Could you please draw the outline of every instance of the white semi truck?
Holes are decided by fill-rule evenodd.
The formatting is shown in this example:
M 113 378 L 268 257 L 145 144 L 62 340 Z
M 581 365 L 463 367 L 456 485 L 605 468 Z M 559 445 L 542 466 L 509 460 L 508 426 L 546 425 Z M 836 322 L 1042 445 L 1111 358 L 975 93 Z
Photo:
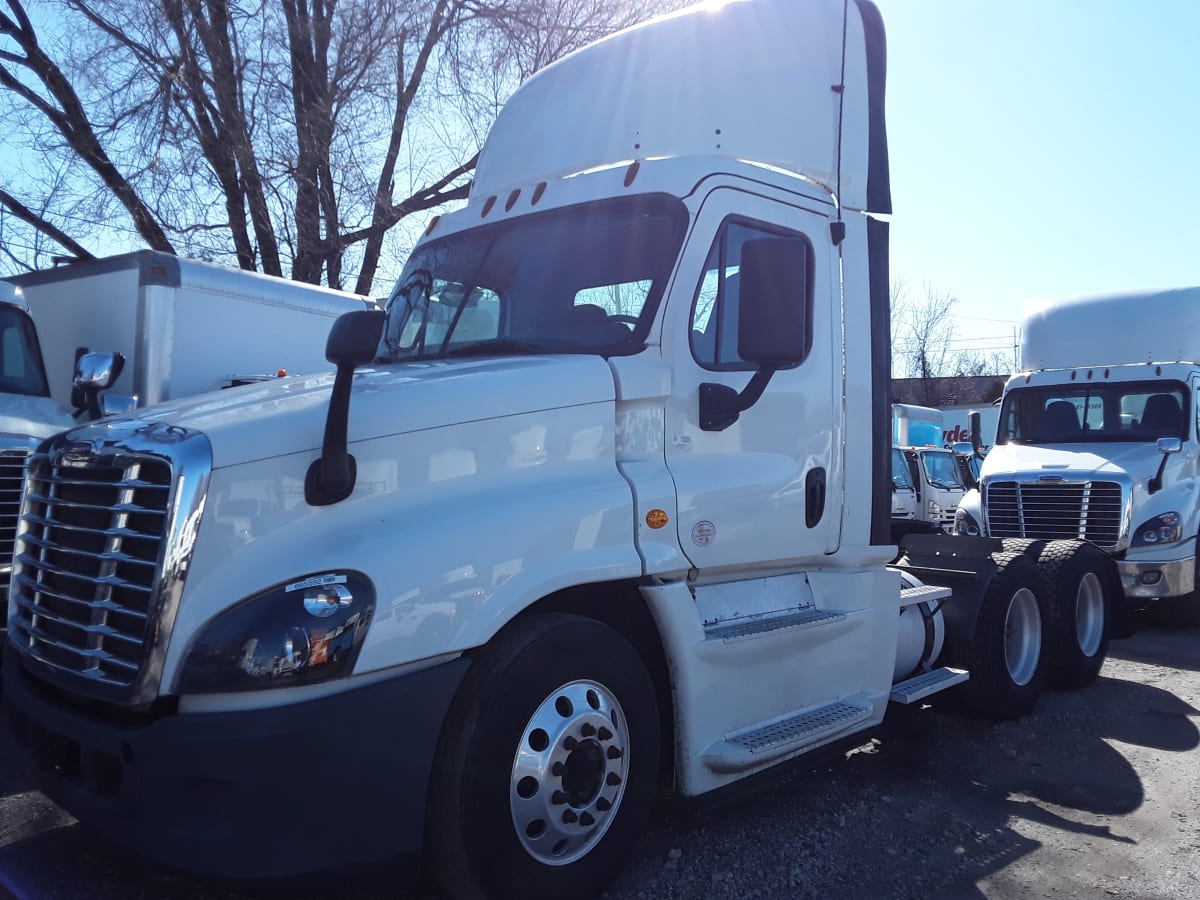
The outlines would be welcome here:
M 6 701 L 22 757 L 43 791 L 108 837 L 173 866 L 230 877 L 273 877 L 426 851 L 438 879 L 454 897 L 596 897 L 621 869 L 647 821 L 659 786 L 697 796 L 880 724 L 890 703 L 910 703 L 952 686 L 976 712 L 1003 719 L 1029 710 L 1047 680 L 1085 685 L 1104 662 L 1113 562 L 1084 541 L 1038 544 L 913 536 L 900 556 L 891 539 L 887 226 L 870 215 L 891 211 L 883 112 L 884 32 L 870 2 L 751 0 L 698 7 L 621 33 L 570 56 L 532 77 L 505 106 L 485 143 L 468 206 L 429 225 L 383 312 L 351 312 L 336 323 L 326 348 L 336 376 L 285 379 L 76 429 L 44 444 L 30 463 L 18 540 L 5 667 Z
M 981 467 L 981 487 L 964 501 L 955 530 L 961 534 L 1041 539 L 1078 538 L 1092 542 L 1116 559 L 1126 597 L 1133 607 L 1155 604 L 1169 617 L 1186 624 L 1200 624 L 1197 541 L 1200 526 L 1200 287 L 1118 294 L 1033 304 L 1022 327 L 1021 368 L 1006 384 L 995 443 Z
M 366 308 L 369 301 L 350 294 L 146 250 L 11 277 L 0 283 L 0 513 L 0 612 L 4 609 L 23 471 L 28 454 L 43 440 L 107 409 L 150 405 L 289 371 L 295 373 L 328 372 L 323 348 L 332 322 L 343 312 Z M 81 350 L 96 352 L 89 360 L 88 379 L 101 381 L 85 390 L 74 383 Z M 100 388 L 113 390 L 102 401 L 96 396 Z

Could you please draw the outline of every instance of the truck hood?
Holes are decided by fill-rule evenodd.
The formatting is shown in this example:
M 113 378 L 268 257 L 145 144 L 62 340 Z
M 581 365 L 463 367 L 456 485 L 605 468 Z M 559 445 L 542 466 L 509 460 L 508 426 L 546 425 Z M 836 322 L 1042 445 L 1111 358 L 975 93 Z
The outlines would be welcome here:
M 983 479 L 999 478 L 1019 473 L 1060 474 L 1068 478 L 1087 475 L 1114 476 L 1125 473 L 1136 481 L 1154 476 L 1161 461 L 1161 454 L 1154 443 L 1078 443 L 1066 445 L 1027 445 L 1007 444 L 991 447 L 984 461 L 981 473 Z
M 348 439 L 350 443 L 486 419 L 615 400 L 615 384 L 607 361 L 597 356 L 571 355 L 421 362 L 362 368 L 355 373 L 350 405 Z M 321 446 L 334 375 L 290 377 L 211 393 L 184 400 L 164 403 L 124 417 L 95 425 L 118 434 L 139 423 L 158 422 L 206 433 L 212 446 L 214 469 L 300 452 L 317 452 Z
M 32 444 L 59 432 L 69 429 L 78 424 L 67 411 L 50 398 L 5 393 L 0 396 L 0 439 L 25 438 Z

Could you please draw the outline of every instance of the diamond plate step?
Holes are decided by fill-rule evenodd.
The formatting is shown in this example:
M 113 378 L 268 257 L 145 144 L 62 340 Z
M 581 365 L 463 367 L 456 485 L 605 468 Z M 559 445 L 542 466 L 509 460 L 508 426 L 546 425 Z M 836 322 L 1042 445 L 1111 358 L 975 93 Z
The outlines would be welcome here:
M 891 702 L 907 705 L 921 700 L 931 695 L 969 680 L 969 673 L 965 670 L 946 667 L 933 670 L 895 684 L 892 689 L 890 697 Z
M 813 608 L 806 608 L 789 614 L 753 619 L 747 619 L 705 627 L 706 637 L 711 640 L 722 640 L 726 642 L 757 637 L 762 635 L 787 629 L 809 628 L 841 621 L 847 618 L 846 614 L 840 612 Z
M 949 588 L 933 585 L 923 585 L 916 587 L 910 587 L 901 589 L 901 606 L 907 606 L 922 602 L 934 602 L 950 598 L 953 592 Z
M 839 701 L 812 710 L 727 735 L 725 740 L 716 742 L 703 752 L 702 761 L 715 772 L 736 772 L 770 761 L 848 730 L 855 724 L 868 718 L 871 713 L 871 707 L 847 701 Z

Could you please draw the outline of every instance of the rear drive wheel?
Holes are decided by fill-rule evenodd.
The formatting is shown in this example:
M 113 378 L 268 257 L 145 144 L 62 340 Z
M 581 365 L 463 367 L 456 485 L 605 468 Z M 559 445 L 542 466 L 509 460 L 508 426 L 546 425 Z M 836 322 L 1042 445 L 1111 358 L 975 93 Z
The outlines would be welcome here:
M 430 798 L 429 836 L 435 872 L 453 897 L 553 898 L 597 896 L 624 867 L 651 813 L 659 762 L 658 716 L 653 684 L 638 654 L 618 632 L 596 621 L 571 615 L 547 614 L 516 622 L 480 652 L 451 709 L 439 749 Z
M 970 678 L 961 688 L 961 697 L 971 713 L 996 720 L 1017 718 L 1031 710 L 1043 690 L 1047 674 L 1044 648 L 1047 631 L 1047 587 L 1035 563 L 1021 551 L 994 554 L 997 569 L 983 599 L 973 633 L 966 639 L 947 636 L 949 659 L 970 671 Z
M 1113 581 L 1109 568 L 1111 564 L 1102 552 L 1092 544 L 1074 541 L 1053 541 L 1043 547 L 1038 558 L 1039 567 L 1050 589 L 1048 651 L 1050 655 L 1048 678 L 1053 687 L 1082 688 L 1095 680 L 1106 658 L 1109 635 L 1110 592 Z

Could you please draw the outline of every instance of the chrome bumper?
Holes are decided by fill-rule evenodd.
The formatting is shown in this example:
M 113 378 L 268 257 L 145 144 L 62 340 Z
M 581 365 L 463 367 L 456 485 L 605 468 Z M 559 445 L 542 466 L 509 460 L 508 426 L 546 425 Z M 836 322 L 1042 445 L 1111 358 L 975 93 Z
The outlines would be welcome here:
M 1117 563 L 1126 597 L 1150 599 L 1181 596 L 1192 592 L 1195 588 L 1195 560 L 1189 557 L 1183 560 L 1143 562 L 1123 560 Z

